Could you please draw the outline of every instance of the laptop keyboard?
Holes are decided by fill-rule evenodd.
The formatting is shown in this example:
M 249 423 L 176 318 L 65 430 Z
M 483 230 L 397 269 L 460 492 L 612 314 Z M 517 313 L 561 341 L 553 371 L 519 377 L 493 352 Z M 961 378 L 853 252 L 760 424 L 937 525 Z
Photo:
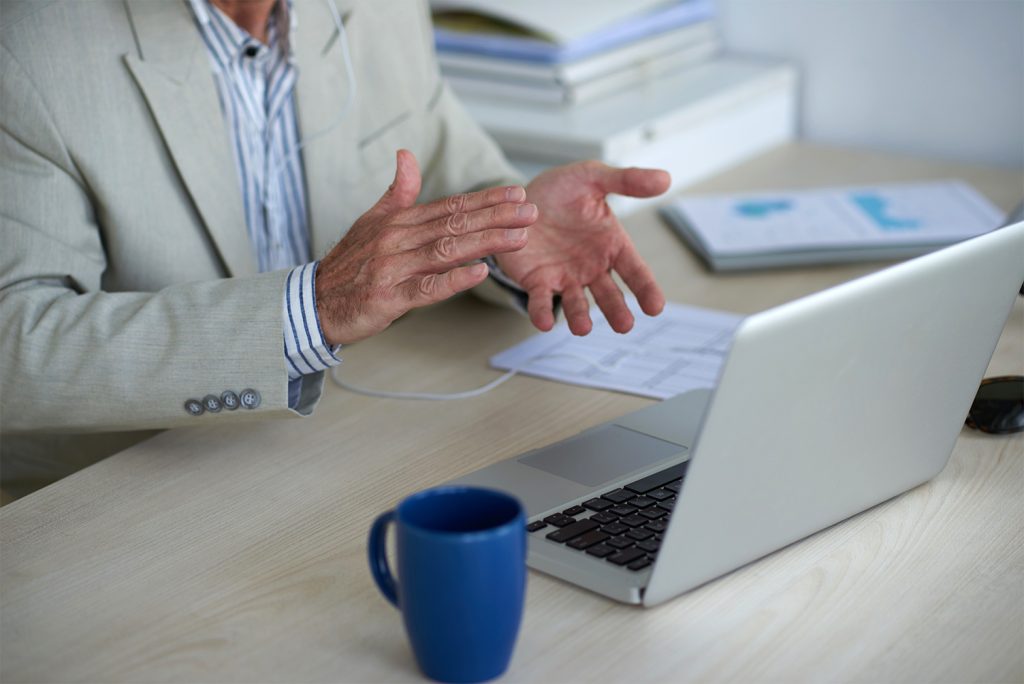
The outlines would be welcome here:
M 584 553 L 597 560 L 601 560 L 636 571 L 646 568 L 654 562 L 689 464 L 686 461 L 563 510 L 532 521 L 527 524 L 527 531 L 532 534 L 544 534 L 546 539 Z

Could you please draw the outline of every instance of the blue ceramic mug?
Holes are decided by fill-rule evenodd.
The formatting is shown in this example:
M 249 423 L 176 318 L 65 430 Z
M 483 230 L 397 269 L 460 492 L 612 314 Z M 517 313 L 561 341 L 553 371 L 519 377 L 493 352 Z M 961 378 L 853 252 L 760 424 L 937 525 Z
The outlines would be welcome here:
M 500 676 L 509 664 L 520 623 L 525 593 L 526 567 L 525 515 L 521 503 L 514 497 L 494 490 L 449 485 L 420 492 L 402 501 L 396 509 L 378 516 L 370 531 L 368 549 L 370 569 L 381 593 L 401 611 L 414 656 L 425 675 L 436 680 L 450 682 L 478 682 Z M 398 577 L 393 576 L 386 558 L 385 533 L 390 522 L 395 522 Z

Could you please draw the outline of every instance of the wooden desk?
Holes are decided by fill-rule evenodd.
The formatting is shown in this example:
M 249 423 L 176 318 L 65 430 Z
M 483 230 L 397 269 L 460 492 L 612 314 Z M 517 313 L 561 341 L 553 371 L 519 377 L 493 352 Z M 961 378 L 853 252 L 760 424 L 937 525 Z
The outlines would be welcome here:
M 366 567 L 364 539 L 371 518 L 407 494 L 646 405 L 643 399 L 520 377 L 478 399 L 452 404 L 369 399 L 329 388 L 313 419 L 222 427 L 206 426 L 167 432 L 0 510 L 0 681 L 112 681 L 390 681 L 419 679 L 396 612 L 379 596 Z M 1023 681 L 1024 672 L 1024 436 L 995 438 L 964 430 L 948 467 L 932 482 L 651 611 L 616 604 L 543 575 L 530 573 L 527 612 L 507 681 L 680 681 L 698 680 Z M 466 298 L 409 316 L 381 336 L 344 350 L 344 375 L 352 381 L 381 388 L 444 391 L 476 386 L 496 376 L 485 364 L 489 355 L 531 334 L 527 321 Z M 703 191 L 952 177 L 965 178 L 1006 209 L 1021 199 L 1022 174 L 796 145 L 783 148 L 694 189 Z M 710 275 L 649 211 L 630 220 L 631 229 L 672 300 L 752 313 L 880 267 L 876 264 L 741 275 Z M 989 372 L 1024 373 L 1024 303 L 1018 302 Z

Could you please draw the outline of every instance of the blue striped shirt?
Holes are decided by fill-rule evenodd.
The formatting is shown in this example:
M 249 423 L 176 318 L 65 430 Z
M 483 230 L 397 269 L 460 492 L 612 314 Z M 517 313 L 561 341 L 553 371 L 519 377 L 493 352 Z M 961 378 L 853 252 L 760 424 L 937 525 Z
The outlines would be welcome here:
M 297 73 L 287 41 L 282 39 L 281 31 L 294 25 L 288 21 L 290 2 L 273 11 L 266 45 L 253 38 L 207 0 L 189 0 L 210 59 L 239 177 L 248 234 L 261 272 L 289 268 L 283 300 L 284 314 L 284 354 L 287 362 L 289 382 L 289 406 L 297 406 L 302 377 L 325 370 L 340 363 L 336 348 L 326 343 L 320 327 L 315 304 L 314 278 L 318 262 L 312 262 L 302 162 L 298 153 L 299 135 L 293 96 Z

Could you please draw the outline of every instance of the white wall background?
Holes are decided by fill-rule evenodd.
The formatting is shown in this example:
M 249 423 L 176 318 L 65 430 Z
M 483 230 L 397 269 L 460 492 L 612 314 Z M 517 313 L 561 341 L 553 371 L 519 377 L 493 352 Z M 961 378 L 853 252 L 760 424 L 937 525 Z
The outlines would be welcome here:
M 717 0 L 724 44 L 729 51 L 786 57 L 796 62 L 802 71 L 801 134 L 806 139 L 1020 169 L 1024 168 L 1024 0 Z

